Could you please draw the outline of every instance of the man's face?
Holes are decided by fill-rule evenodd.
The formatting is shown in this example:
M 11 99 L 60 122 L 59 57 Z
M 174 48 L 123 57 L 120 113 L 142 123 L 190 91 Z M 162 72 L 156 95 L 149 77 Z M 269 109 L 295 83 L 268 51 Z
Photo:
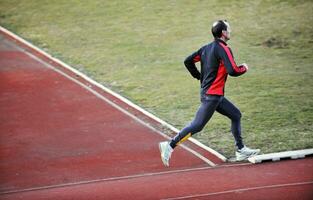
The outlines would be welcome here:
M 229 23 L 224 21 L 224 22 L 227 26 L 227 30 L 222 32 L 224 33 L 223 34 L 226 40 L 230 40 L 230 36 L 231 30 Z

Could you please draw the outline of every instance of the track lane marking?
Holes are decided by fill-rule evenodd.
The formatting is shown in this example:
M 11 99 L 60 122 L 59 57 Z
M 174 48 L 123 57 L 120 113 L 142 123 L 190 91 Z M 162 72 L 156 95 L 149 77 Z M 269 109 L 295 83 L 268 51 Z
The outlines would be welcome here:
M 218 192 L 207 193 L 201 194 L 190 195 L 186 196 L 174 197 L 162 199 L 163 200 L 177 200 L 194 198 L 207 197 L 211 196 L 227 194 L 241 192 L 245 192 L 249 191 L 265 189 L 280 188 L 294 186 L 309 185 L 313 184 L 313 181 L 309 181 L 307 182 L 300 182 L 283 184 L 279 184 L 262 186 L 257 187 L 243 188 Z
M 138 174 L 126 176 L 115 177 L 99 179 L 95 179 L 91 180 L 68 183 L 52 185 L 37 187 L 22 189 L 0 192 L 0 195 L 8 195 L 16 193 L 21 193 L 35 191 L 51 189 L 54 189 L 68 187 L 72 187 L 82 185 L 98 183 L 110 181 L 126 180 L 131 179 L 149 177 L 155 176 L 170 175 L 178 173 L 182 173 L 193 172 L 212 169 L 228 168 L 235 167 L 246 166 L 253 165 L 250 163 L 242 163 L 238 164 L 228 165 L 224 165 L 213 167 L 207 166 L 205 167 L 191 168 L 176 170 L 171 170 L 167 171 L 150 173 Z

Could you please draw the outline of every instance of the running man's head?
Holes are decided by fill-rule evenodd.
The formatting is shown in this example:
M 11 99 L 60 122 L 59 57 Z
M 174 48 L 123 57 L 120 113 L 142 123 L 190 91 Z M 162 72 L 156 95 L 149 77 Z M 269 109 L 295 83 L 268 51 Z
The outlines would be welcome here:
M 229 23 L 225 20 L 219 20 L 215 22 L 214 22 L 211 30 L 214 37 L 215 38 L 219 38 L 225 41 L 225 42 L 229 40 L 230 38 L 230 33 L 231 31 Z

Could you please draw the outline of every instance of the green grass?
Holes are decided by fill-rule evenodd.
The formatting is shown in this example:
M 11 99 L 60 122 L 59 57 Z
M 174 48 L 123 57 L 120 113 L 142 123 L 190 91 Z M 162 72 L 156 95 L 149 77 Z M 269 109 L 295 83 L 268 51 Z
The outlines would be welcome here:
M 0 24 L 13 31 L 55 56 L 87 74 L 99 82 L 115 90 L 156 115 L 164 119 L 178 128 L 184 127 L 193 117 L 199 105 L 199 83 L 189 75 L 183 64 L 184 58 L 203 45 L 211 41 L 210 26 L 215 19 L 227 19 L 232 27 L 232 38 L 230 42 L 237 63 L 245 62 L 249 64 L 251 70 L 242 77 L 227 79 L 226 96 L 239 107 L 243 114 L 242 123 L 243 135 L 247 145 L 261 148 L 264 153 L 313 147 L 313 25 L 313 1 L 243 1 L 203 1 L 172 0 L 152 1 L 137 0 L 129 1 L 108 1 L 58 0 L 54 1 L 42 0 L 19 1 L 15 0 L 0 0 Z M 234 143 L 230 130 L 230 121 L 216 113 L 204 130 L 195 136 L 196 138 L 227 156 L 233 155 Z

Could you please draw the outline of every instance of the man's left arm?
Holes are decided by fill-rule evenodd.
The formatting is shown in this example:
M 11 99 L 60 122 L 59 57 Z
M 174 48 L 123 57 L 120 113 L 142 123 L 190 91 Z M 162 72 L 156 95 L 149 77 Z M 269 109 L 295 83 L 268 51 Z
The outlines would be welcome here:
M 239 76 L 247 72 L 248 68 L 247 64 L 243 64 L 238 66 L 237 65 L 234 60 L 233 55 L 230 48 L 225 45 L 221 43 L 220 44 L 221 48 L 219 48 L 218 53 L 220 57 L 224 63 L 225 66 L 228 74 L 231 76 Z

